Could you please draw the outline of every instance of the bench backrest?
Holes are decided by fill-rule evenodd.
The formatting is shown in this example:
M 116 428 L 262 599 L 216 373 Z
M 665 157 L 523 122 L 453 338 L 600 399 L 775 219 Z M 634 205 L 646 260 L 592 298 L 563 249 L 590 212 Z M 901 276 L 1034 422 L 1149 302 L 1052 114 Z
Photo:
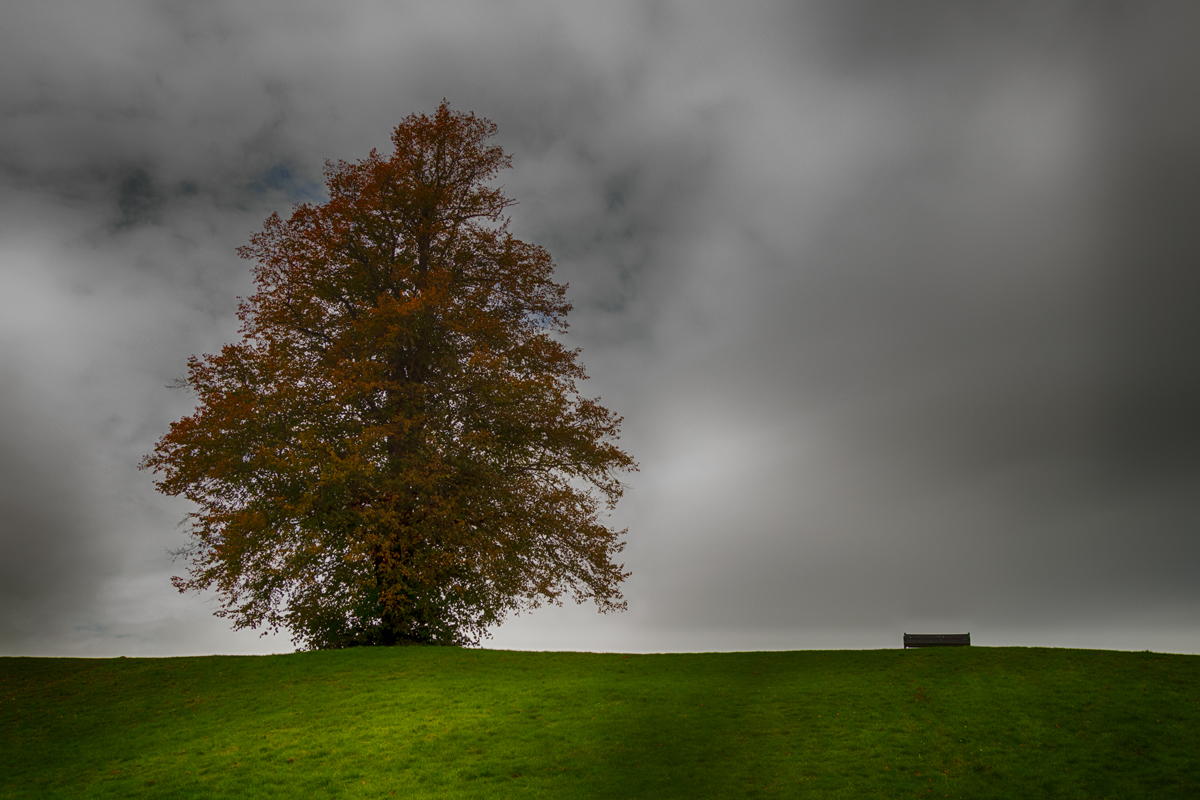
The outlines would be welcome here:
M 904 647 L 963 646 L 970 646 L 970 633 L 960 634 L 912 634 L 904 633 Z

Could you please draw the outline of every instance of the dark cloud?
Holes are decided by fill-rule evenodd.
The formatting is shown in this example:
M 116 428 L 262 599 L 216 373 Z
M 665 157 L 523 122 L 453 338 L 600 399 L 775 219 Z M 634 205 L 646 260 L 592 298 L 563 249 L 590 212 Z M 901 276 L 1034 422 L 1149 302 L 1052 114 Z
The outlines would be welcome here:
M 0 562 L 0 635 L 4 641 L 22 643 L 48 622 L 45 617 L 72 604 L 80 594 L 93 590 L 98 578 L 94 569 L 97 556 L 89 540 L 79 535 L 85 523 L 71 501 L 81 479 L 64 442 L 51 425 L 30 425 L 32 415 L 26 407 L 32 393 L 16 370 L 6 369 L 0 375 L 0 416 L 6 422 L 0 429 L 0 516 L 4 557 Z
M 270 212 L 322 197 L 322 161 L 363 157 L 407 113 L 432 110 L 442 98 L 494 120 L 517 168 L 504 175 L 518 234 L 550 248 L 575 301 L 571 336 L 593 376 L 588 388 L 626 418 L 626 443 L 643 465 L 614 521 L 630 527 L 628 615 L 601 619 L 588 609 L 536 612 L 499 629 L 498 645 L 645 649 L 894 645 L 900 628 L 968 627 L 983 641 L 1197 650 L 1200 463 L 1197 283 L 1198 14 L 1190 4 L 1000 3 L 712 3 L 496 4 L 110 3 L 45 3 L 0 10 L 0 535 L 7 554 L 0 577 L 0 651 L 98 653 L 284 649 L 286 642 L 229 634 L 202 598 L 175 598 L 167 581 L 185 507 L 159 499 L 135 464 L 191 399 L 165 390 L 189 356 L 236 338 L 235 297 L 250 292 L 249 267 L 232 253 Z
M 1160 12 L 1135 27 L 1133 41 L 1115 41 L 1103 75 L 1113 88 L 1107 99 L 1104 134 L 1108 169 L 1103 190 L 1105 310 L 1110 454 L 1125 480 L 1157 480 L 1170 474 L 1200 475 L 1200 370 L 1197 365 L 1200 320 L 1195 303 L 1200 294 L 1200 233 L 1192 222 L 1200 211 L 1200 111 L 1191 100 L 1200 89 L 1200 56 L 1187 43 L 1190 27 Z

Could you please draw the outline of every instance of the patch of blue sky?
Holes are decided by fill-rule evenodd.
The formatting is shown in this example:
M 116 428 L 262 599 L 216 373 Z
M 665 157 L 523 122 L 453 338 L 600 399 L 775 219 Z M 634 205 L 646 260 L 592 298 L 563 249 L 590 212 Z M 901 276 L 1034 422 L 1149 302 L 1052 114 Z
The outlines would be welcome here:
M 292 165 L 286 162 L 280 162 L 267 169 L 254 178 L 247 186 L 250 191 L 257 194 L 280 193 L 293 202 L 323 202 L 327 199 L 322 184 L 296 171 Z
M 532 322 L 538 327 L 544 329 L 554 327 L 554 321 L 552 317 L 542 312 L 530 312 L 526 311 L 524 315 L 526 319 Z

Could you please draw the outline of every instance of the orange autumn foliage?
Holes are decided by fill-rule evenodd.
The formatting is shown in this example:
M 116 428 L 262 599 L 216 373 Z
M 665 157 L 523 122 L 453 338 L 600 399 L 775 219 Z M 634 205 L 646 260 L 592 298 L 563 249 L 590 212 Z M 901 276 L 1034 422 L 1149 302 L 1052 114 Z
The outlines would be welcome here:
M 450 110 L 444 101 L 433 116 L 411 115 L 393 131 L 393 154 L 325 165 L 329 201 L 297 206 L 287 221 L 274 214 L 238 253 L 255 263 L 256 293 L 239 305 L 243 339 L 213 355 L 190 358 L 186 383 L 199 398 L 196 412 L 174 423 L 141 465 L 161 473 L 160 492 L 192 500 L 188 576 L 173 579 L 180 591 L 216 589 L 221 614 L 240 628 L 289 629 L 298 645 L 309 648 L 406 643 L 472 644 L 510 613 L 568 596 L 607 611 L 625 608 L 618 586 L 627 574 L 615 561 L 625 532 L 611 529 L 600 518 L 623 494 L 619 475 L 637 467 L 616 444 L 621 419 L 576 390 L 586 376 L 575 351 L 557 341 L 570 308 L 546 250 L 512 237 L 503 211 L 514 202 L 488 183 L 511 159 L 488 141 L 497 129 L 488 120 Z

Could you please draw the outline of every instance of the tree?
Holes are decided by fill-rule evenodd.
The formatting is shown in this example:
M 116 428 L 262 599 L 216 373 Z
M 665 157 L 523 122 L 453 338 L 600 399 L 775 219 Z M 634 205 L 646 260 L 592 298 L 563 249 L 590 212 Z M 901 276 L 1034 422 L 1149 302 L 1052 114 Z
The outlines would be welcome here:
M 623 493 L 619 475 L 637 466 L 616 444 L 621 419 L 576 390 L 586 376 L 577 356 L 554 337 L 566 331 L 566 286 L 554 283 L 551 255 L 510 235 L 505 209 L 515 202 L 489 183 L 511 158 L 487 143 L 497 128 L 488 120 L 450 110 L 444 100 L 434 116 L 411 115 L 394 130 L 390 158 L 373 151 L 362 161 L 326 163 L 327 203 L 297 205 L 287 221 L 273 214 L 238 254 L 255 262 L 256 293 L 239 304 L 243 340 L 189 361 L 185 384 L 199 396 L 196 412 L 173 423 L 141 465 L 163 474 L 157 489 L 192 501 L 188 576 L 172 579 L 180 592 L 216 588 L 222 615 L 241 628 L 289 629 L 299 645 L 314 648 L 406 643 L 475 643 L 508 614 L 571 595 L 576 602 L 594 601 L 602 612 L 625 608 L 618 586 L 627 574 L 612 558 L 624 548 L 623 535 L 600 520 Z

